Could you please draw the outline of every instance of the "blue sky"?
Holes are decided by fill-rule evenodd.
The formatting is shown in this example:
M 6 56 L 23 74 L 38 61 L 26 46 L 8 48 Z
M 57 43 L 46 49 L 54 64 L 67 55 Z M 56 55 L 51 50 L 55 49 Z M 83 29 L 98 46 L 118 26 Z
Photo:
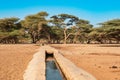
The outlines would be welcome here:
M 107 20 L 115 19 L 116 18 L 120 18 L 120 0 L 1 0 L 0 3 L 0 18 L 11 17 L 18 17 L 22 19 L 24 19 L 24 17 L 30 14 L 34 14 L 41 11 L 46 11 L 51 15 L 49 16 L 62 13 L 72 14 L 79 17 L 79 18 L 88 20 L 93 24 L 96 26 L 97 23 L 103 22 Z

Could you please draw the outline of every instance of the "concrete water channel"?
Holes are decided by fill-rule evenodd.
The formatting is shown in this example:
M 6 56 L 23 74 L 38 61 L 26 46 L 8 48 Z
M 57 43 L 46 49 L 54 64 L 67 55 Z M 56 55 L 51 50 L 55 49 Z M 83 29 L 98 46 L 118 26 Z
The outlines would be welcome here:
M 96 78 L 87 72 L 82 69 L 79 68 L 75 65 L 71 61 L 67 59 L 57 50 L 56 49 L 49 46 L 44 46 L 40 47 L 39 51 L 33 55 L 33 59 L 29 62 L 27 69 L 26 69 L 24 74 L 23 77 L 24 80 L 97 80 Z
M 46 61 L 46 80 L 63 80 L 62 77 L 62 76 L 59 71 L 58 68 L 57 68 L 55 63 L 54 60 L 49 60 L 51 61 Z
M 60 68 L 56 61 L 55 61 L 53 53 L 47 53 L 46 51 L 46 80 L 66 80 L 64 75 L 60 69 Z

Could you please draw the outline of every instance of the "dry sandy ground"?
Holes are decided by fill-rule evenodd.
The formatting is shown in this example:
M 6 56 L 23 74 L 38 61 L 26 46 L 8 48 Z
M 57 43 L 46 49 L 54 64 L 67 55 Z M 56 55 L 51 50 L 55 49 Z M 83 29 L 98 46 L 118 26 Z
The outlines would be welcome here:
M 34 53 L 38 51 L 36 50 L 40 47 L 38 46 L 25 44 L 23 45 L 18 44 L 14 45 L 0 45 L 0 80 L 23 80 L 23 79 L 24 70 L 26 69 L 29 62 L 31 60 Z
M 99 47 L 99 45 L 84 45 L 78 44 L 80 45 L 52 45 L 61 51 L 65 57 L 72 61 L 73 62 L 79 67 L 87 71 L 93 75 L 99 80 L 120 80 L 120 47 Z M 23 80 L 23 78 L 24 70 L 26 69 L 29 62 L 31 60 L 34 53 L 38 51 L 36 50 L 40 47 L 39 46 L 29 45 L 22 45 L 18 44 L 20 45 L 0 45 L 0 80 Z
M 98 79 L 96 80 L 120 80 L 120 47 L 101 47 L 98 45 L 84 45 L 78 44 L 80 45 L 51 45 L 53 46 L 61 51 L 64 56 L 73 62 L 79 67 L 85 70 L 90 73 Z

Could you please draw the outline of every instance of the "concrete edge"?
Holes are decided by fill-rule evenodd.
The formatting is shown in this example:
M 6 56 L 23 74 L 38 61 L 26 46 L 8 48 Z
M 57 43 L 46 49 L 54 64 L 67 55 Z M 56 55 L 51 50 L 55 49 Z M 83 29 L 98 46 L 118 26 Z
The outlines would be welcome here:
M 97 80 L 94 76 L 87 72 L 82 69 L 79 68 L 73 63 L 69 60 L 67 59 L 63 56 L 62 56 L 58 50 L 52 47 L 48 46 L 47 50 L 48 49 L 49 49 L 48 52 L 53 52 L 54 56 L 55 59 L 57 63 L 60 67 L 62 71 L 67 79 L 68 80 Z
M 33 59 L 29 62 L 27 69 L 26 69 L 24 74 L 23 77 L 24 80 L 46 80 L 46 72 L 45 74 L 46 70 L 45 57 L 46 56 L 45 52 L 47 51 L 49 53 L 53 53 L 54 55 L 54 57 L 57 63 L 60 67 L 62 71 L 67 79 L 68 80 L 96 80 L 96 78 L 87 72 L 81 69 L 76 66 L 75 65 L 75 64 L 71 62 L 71 61 L 67 59 L 63 56 L 62 56 L 58 50 L 52 47 L 48 46 L 44 46 L 40 48 L 38 52 L 33 55 Z
M 46 70 L 45 63 L 45 52 L 44 48 L 40 48 L 38 52 L 33 55 L 33 59 L 29 62 L 27 69 L 26 69 L 24 74 L 23 77 L 24 80 L 46 80 L 45 71 Z

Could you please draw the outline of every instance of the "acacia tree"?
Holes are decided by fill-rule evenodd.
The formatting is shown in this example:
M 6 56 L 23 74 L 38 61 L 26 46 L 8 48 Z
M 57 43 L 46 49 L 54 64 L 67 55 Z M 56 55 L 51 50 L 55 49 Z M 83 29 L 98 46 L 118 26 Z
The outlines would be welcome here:
M 67 40 L 68 39 L 70 35 L 75 35 L 76 33 L 75 28 L 73 27 L 77 22 L 79 19 L 78 17 L 72 15 L 66 14 L 62 14 L 58 15 L 58 16 L 62 22 L 62 24 L 64 35 L 64 44 L 66 44 Z M 71 31 L 68 29 L 74 29 L 74 32 L 73 30 Z
M 93 29 L 93 25 L 91 25 L 89 21 L 81 19 L 79 19 L 76 25 L 78 31 L 76 32 L 78 32 L 76 36 L 74 37 L 77 38 L 77 35 L 81 41 L 81 39 L 82 37 L 82 40 L 88 42 L 86 43 L 90 43 L 91 39 L 89 38 L 89 34 L 92 30 Z M 75 40 L 76 42 L 76 39 Z M 84 43 L 84 42 L 83 41 L 83 43 Z
M 115 19 L 111 20 L 98 24 L 102 26 L 99 28 L 102 28 L 104 35 L 103 36 L 107 37 L 104 39 L 109 40 L 109 43 L 113 43 L 110 41 L 115 40 L 116 40 L 116 43 L 119 43 L 120 39 L 120 34 L 119 36 L 120 32 L 120 19 Z
M 8 18 L 0 19 L 0 42 L 3 43 L 17 43 L 18 41 L 18 37 L 21 36 L 21 35 L 19 31 L 21 28 L 21 26 L 19 22 L 19 18 L 11 17 L 13 18 Z
M 64 39 L 64 43 L 65 45 L 69 36 L 75 34 L 73 33 L 72 33 L 70 29 L 72 28 L 70 27 L 73 27 L 76 23 L 78 21 L 78 17 L 72 15 L 66 14 L 58 14 L 60 15 L 56 15 L 51 17 L 53 21 L 51 21 L 54 25 L 59 27 L 60 28 L 61 27 L 63 31 Z
M 8 18 L 0 19 L 0 43 L 16 43 L 20 42 L 22 36 L 23 39 L 30 38 L 31 38 L 33 43 L 35 43 L 39 40 L 42 39 L 49 42 L 50 43 L 63 43 L 65 44 L 69 42 L 70 43 L 77 43 L 77 41 L 81 42 L 82 43 L 90 43 L 91 41 L 95 41 L 101 43 L 111 43 L 113 42 L 120 43 L 120 19 L 115 19 L 111 20 L 101 23 L 99 23 L 100 26 L 96 28 L 93 28 L 93 24 L 92 26 L 89 21 L 81 19 L 73 15 L 65 14 L 61 14 L 52 16 L 49 21 L 45 18 L 49 15 L 48 14 L 47 12 L 39 12 L 39 13 L 31 15 L 26 16 L 25 19 L 20 21 L 19 18 L 11 17 L 13 18 Z M 27 38 L 26 36 L 27 34 Z
M 52 32 L 52 37 L 51 35 L 52 39 L 52 42 L 55 43 L 60 43 L 61 40 L 63 40 L 63 28 L 61 27 L 62 25 L 62 21 L 57 17 L 59 16 L 55 15 L 51 17 L 50 16 L 49 25 L 51 26 Z
M 100 44 L 106 43 L 106 36 L 104 30 L 103 32 L 103 28 L 93 28 L 93 29 L 88 35 L 89 39 L 90 39 L 95 42 L 96 40 L 97 42 L 98 43 L 102 43 Z
M 21 22 L 24 27 L 26 30 L 30 35 L 32 39 L 32 43 L 36 43 L 40 38 L 40 31 L 47 25 L 47 21 L 46 18 L 48 15 L 48 13 L 46 12 L 39 12 L 39 13 L 32 15 L 27 16 L 24 18 L 26 19 Z

